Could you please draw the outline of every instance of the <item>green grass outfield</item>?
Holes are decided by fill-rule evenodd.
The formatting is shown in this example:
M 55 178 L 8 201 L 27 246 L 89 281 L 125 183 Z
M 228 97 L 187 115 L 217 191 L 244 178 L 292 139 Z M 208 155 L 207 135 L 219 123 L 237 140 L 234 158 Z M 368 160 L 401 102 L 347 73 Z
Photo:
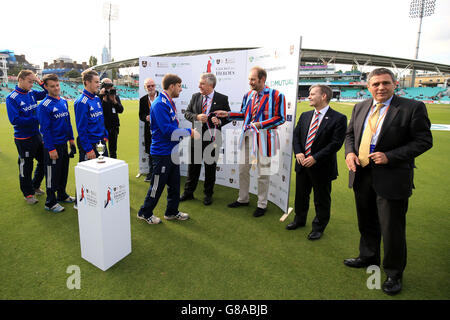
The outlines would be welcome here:
M 256 196 L 251 196 L 251 207 L 230 210 L 225 206 L 236 199 L 238 191 L 216 185 L 213 204 L 206 208 L 202 203 L 202 185 L 197 186 L 196 200 L 180 204 L 180 210 L 191 214 L 191 219 L 184 222 L 163 221 L 161 225 L 149 225 L 135 217 L 150 185 L 135 177 L 138 171 L 138 101 L 124 102 L 125 112 L 120 118 L 121 124 L 117 154 L 129 164 L 131 219 L 132 253 L 107 271 L 102 271 L 81 258 L 77 214 L 71 205 L 64 205 L 67 210 L 60 214 L 53 214 L 44 210 L 45 196 L 39 196 L 40 202 L 33 206 L 27 205 L 19 189 L 17 155 L 11 126 L 8 120 L 4 103 L 0 108 L 0 299 L 287 299 L 450 299 L 450 248 L 449 244 L 450 214 L 448 198 L 450 182 L 448 170 L 450 151 L 450 132 L 433 131 L 434 147 L 416 160 L 415 183 L 416 187 L 410 199 L 407 222 L 408 263 L 404 276 L 404 288 L 401 294 L 391 298 L 379 290 L 369 290 L 366 286 L 368 275 L 364 269 L 352 269 L 343 266 L 343 259 L 358 256 L 359 235 L 353 193 L 347 186 L 347 172 L 342 149 L 338 153 L 340 177 L 333 183 L 331 220 L 321 240 L 313 242 L 306 240 L 315 211 L 311 206 L 306 228 L 288 231 L 284 227 L 293 219 L 293 213 L 285 223 L 278 222 L 282 211 L 271 203 L 265 216 L 256 219 L 251 216 L 256 204 Z M 428 105 L 431 123 L 450 124 L 450 105 Z M 66 271 L 72 264 L 81 268 L 81 290 L 70 290 L 65 286 L 69 275 Z M 72 159 L 67 191 L 73 195 L 75 189 L 74 168 L 76 161 Z M 353 104 L 331 103 L 334 108 L 350 117 Z M 166 203 L 165 191 L 154 213 L 162 219 Z M 295 179 L 293 170 L 290 205 L 294 206 Z M 307 103 L 300 103 L 297 115 L 310 109 Z M 73 122 L 74 117 L 71 103 L 70 108 Z M 385 279 L 382 271 L 381 283 Z

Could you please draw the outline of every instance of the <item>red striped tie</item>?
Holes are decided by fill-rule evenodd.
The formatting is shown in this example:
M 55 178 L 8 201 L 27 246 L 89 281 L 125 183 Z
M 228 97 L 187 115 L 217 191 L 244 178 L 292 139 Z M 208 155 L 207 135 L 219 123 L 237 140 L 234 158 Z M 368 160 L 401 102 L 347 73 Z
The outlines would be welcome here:
M 258 93 L 256 93 L 256 98 L 254 103 L 252 107 L 252 122 L 255 121 L 255 118 L 258 110 L 260 97 Z
M 315 115 L 312 123 L 309 130 L 307 139 L 305 147 L 305 156 L 308 157 L 311 153 L 311 147 L 313 143 L 318 127 L 319 117 L 319 113 L 315 112 L 314 113 Z
M 202 107 L 202 113 L 206 114 L 207 108 L 208 102 L 207 104 L 208 97 L 206 94 L 204 97 L 204 101 Z

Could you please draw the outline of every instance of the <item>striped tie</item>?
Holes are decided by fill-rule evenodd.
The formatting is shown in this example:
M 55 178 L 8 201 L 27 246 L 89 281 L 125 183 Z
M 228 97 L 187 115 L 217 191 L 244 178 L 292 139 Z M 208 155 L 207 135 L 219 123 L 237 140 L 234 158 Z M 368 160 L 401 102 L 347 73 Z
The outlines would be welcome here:
M 305 156 L 308 157 L 311 153 L 311 147 L 313 143 L 318 128 L 319 118 L 319 113 L 315 112 L 314 113 L 314 118 L 309 130 L 306 142 L 305 149 Z
M 207 108 L 208 102 L 207 104 L 208 97 L 206 94 L 204 97 L 204 101 L 202 107 L 202 113 L 206 114 Z
M 252 122 L 255 121 L 256 115 L 259 107 L 259 103 L 260 97 L 258 93 L 256 93 L 256 98 L 254 103 L 252 107 Z

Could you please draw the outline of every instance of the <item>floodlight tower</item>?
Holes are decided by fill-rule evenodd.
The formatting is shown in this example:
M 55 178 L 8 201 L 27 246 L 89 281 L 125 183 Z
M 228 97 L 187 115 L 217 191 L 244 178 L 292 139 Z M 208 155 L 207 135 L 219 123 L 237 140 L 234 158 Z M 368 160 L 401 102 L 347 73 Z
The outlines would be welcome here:
M 113 21 L 118 19 L 119 12 L 118 5 L 114 4 L 110 2 L 105 2 L 103 8 L 103 15 L 104 19 L 108 20 L 109 32 L 109 61 L 110 63 L 112 58 L 111 51 L 111 23 L 112 19 Z
M 411 0 L 409 16 L 412 18 L 420 18 L 419 29 L 418 33 L 416 50 L 415 55 L 415 59 L 418 59 L 419 46 L 420 40 L 422 21 L 423 17 L 431 16 L 434 12 L 436 0 Z M 414 88 L 415 82 L 415 67 L 413 67 L 412 85 Z

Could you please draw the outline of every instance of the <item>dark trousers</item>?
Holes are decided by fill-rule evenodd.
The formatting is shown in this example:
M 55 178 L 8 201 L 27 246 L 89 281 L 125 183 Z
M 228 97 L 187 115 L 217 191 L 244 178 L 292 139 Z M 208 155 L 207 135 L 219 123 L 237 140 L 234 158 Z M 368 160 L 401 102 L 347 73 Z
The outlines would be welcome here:
M 67 142 L 66 144 L 56 145 L 55 148 L 58 154 L 58 159 L 52 160 L 49 155 L 48 150 L 44 148 L 44 161 L 45 165 L 46 187 L 46 192 L 47 196 L 45 205 L 50 208 L 55 205 L 58 201 L 62 201 L 68 198 L 68 194 L 66 193 L 66 189 L 69 167 L 69 159 L 67 147 Z
M 148 154 L 149 164 L 149 170 L 147 176 L 147 178 L 151 179 L 152 174 L 153 172 L 152 157 L 150 153 Z
M 23 140 L 15 139 L 15 143 L 18 151 L 19 179 L 21 191 L 25 197 L 35 194 L 35 189 L 39 188 L 44 177 L 44 149 L 41 134 Z M 33 178 L 32 179 L 33 167 L 33 162 L 35 158 L 38 161 L 35 169 Z
M 178 214 L 178 210 L 180 194 L 180 168 L 179 164 L 174 164 L 171 159 L 171 155 L 165 156 L 152 155 L 152 175 L 149 189 L 145 198 L 144 202 L 139 211 L 139 215 L 149 218 L 153 215 L 153 211 L 156 206 L 165 187 L 167 184 L 167 207 L 165 212 L 165 216 L 170 216 Z
M 194 147 L 191 147 L 190 152 L 190 162 L 188 166 L 188 174 L 185 185 L 184 189 L 184 193 L 188 195 L 193 194 L 197 186 L 199 179 L 202 163 L 196 164 L 194 160 L 200 161 L 204 162 L 205 171 L 204 192 L 205 196 L 212 196 L 215 183 L 216 179 L 216 170 L 217 164 L 215 160 L 212 164 L 208 164 L 203 161 L 203 153 L 206 147 L 213 142 L 207 141 L 202 141 L 202 155 L 196 155 L 194 151 Z M 211 153 L 211 157 L 215 158 L 216 150 L 215 148 Z
M 301 171 L 296 173 L 296 185 L 295 202 L 296 220 L 301 225 L 305 225 L 309 208 L 311 190 L 314 190 L 314 203 L 316 215 L 312 223 L 312 230 L 318 232 L 323 232 L 325 229 L 330 219 L 331 197 L 331 189 L 332 181 L 318 181 L 312 178 L 309 170 L 304 167 Z
M 408 206 L 408 199 L 392 200 L 383 198 L 377 195 L 372 186 L 372 173 L 370 167 L 357 170 L 353 187 L 354 190 L 359 230 L 361 235 L 359 249 L 361 258 L 370 259 L 378 263 L 380 262 L 380 249 L 381 237 L 383 238 L 384 252 L 383 267 L 387 275 L 394 278 L 401 277 L 406 266 L 407 259 L 406 236 L 406 214 Z
M 108 134 L 108 146 L 109 154 L 111 158 L 117 158 L 117 143 L 119 131 L 119 127 L 116 127 L 112 128 L 107 128 Z

